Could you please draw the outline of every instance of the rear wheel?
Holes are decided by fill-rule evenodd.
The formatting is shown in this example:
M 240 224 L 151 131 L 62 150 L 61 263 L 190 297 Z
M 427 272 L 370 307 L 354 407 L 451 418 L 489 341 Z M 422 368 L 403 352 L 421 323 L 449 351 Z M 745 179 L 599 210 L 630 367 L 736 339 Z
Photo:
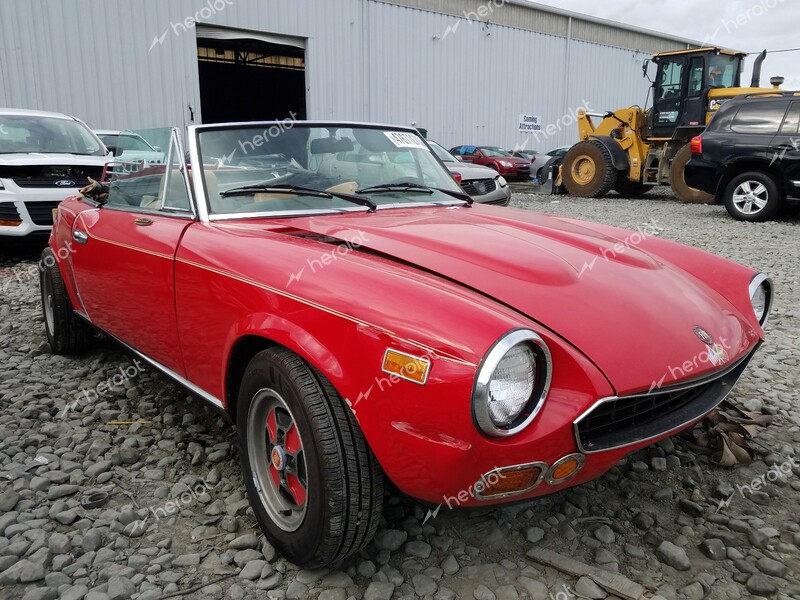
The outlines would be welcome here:
M 590 140 L 577 143 L 569 150 L 564 158 L 562 168 L 562 175 L 564 183 L 569 193 L 576 196 L 598 198 L 602 197 L 612 189 L 618 178 L 618 171 L 614 168 L 610 153 L 606 147 L 600 142 Z
M 753 171 L 741 174 L 730 181 L 724 193 L 725 205 L 730 215 L 735 219 L 744 221 L 759 222 L 771 219 L 778 213 L 784 202 L 785 195 L 771 176 L 766 173 Z
M 700 204 L 708 204 L 714 200 L 714 195 L 708 193 L 688 186 L 685 181 L 684 170 L 685 166 L 691 158 L 691 150 L 689 145 L 687 144 L 678 151 L 672 161 L 670 169 L 669 181 L 673 191 L 681 202 Z
M 282 348 L 271 348 L 256 355 L 247 367 L 239 393 L 237 419 L 241 461 L 246 488 L 258 522 L 273 546 L 286 558 L 297 565 L 313 567 L 339 562 L 361 549 L 373 537 L 381 515 L 383 496 L 383 474 L 352 414 L 329 382 L 294 353 Z
M 48 246 L 44 251 L 40 260 L 40 282 L 41 300 L 44 317 L 46 337 L 53 353 L 63 355 L 75 354 L 85 350 L 89 343 L 92 333 L 91 327 L 79 317 L 75 313 L 69 297 L 54 254 Z

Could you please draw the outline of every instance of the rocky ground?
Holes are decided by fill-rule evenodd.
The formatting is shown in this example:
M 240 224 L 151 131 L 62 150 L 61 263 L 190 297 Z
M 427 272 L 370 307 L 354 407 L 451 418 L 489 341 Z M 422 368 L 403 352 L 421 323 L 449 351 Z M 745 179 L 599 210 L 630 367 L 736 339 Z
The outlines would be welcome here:
M 77 359 L 51 356 L 44 336 L 33 250 L 4 250 L 0 263 L 0 598 L 95 600 L 182 598 L 373 600 L 394 598 L 473 599 L 480 600 L 610 598 L 587 577 L 577 577 L 529 558 L 530 549 L 548 549 L 586 564 L 620 574 L 665 599 L 800 598 L 800 419 L 798 330 L 800 326 L 800 250 L 797 213 L 767 224 L 741 224 L 729 218 L 722 207 L 681 205 L 662 190 L 646 200 L 591 200 L 515 193 L 514 206 L 632 228 L 658 225 L 662 236 L 712 251 L 771 274 L 778 293 L 766 341 L 731 397 L 736 404 L 776 418 L 756 439 L 759 456 L 752 465 L 725 469 L 714 465 L 681 437 L 666 440 L 627 458 L 598 481 L 535 501 L 498 510 L 442 511 L 423 524 L 427 510 L 400 496 L 389 494 L 379 535 L 361 554 L 334 570 L 299 570 L 277 554 L 261 536 L 244 495 L 233 430 L 199 402 L 148 368 L 141 373 L 131 357 L 110 342 L 99 342 L 94 351 Z M 94 397 L 99 385 L 109 380 L 112 388 Z

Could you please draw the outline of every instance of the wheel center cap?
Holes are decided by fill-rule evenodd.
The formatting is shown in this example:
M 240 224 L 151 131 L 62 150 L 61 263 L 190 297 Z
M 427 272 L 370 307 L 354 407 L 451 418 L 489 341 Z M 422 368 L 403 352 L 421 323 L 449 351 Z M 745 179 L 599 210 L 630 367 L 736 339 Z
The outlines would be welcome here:
M 275 446 L 271 453 L 271 461 L 274 467 L 278 470 L 282 470 L 285 466 L 285 452 L 281 446 Z

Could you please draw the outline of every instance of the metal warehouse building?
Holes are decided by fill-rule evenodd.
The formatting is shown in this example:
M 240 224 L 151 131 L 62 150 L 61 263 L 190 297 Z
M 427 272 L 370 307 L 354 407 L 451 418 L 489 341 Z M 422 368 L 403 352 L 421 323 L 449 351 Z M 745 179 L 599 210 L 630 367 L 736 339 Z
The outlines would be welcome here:
M 586 102 L 594 112 L 645 102 L 648 85 L 641 72 L 642 60 L 654 52 L 686 48 L 694 42 L 518 0 L 6 0 L 0 3 L 0 106 L 42 109 L 74 114 L 96 129 L 139 129 L 234 120 L 272 119 L 289 117 L 415 124 L 444 144 L 470 143 L 512 146 L 528 139 L 527 148 L 547 149 L 575 141 L 576 129 L 567 115 Z M 522 120 L 533 133 L 523 133 Z

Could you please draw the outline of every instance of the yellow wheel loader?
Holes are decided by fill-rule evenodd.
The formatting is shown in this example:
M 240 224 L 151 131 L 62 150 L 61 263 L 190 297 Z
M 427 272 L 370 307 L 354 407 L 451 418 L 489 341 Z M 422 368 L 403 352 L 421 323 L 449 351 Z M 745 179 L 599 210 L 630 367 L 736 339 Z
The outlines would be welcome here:
M 624 196 L 636 196 L 644 193 L 654 185 L 669 184 L 680 200 L 693 203 L 707 203 L 713 199 L 711 195 L 687 186 L 683 174 L 684 166 L 691 156 L 689 141 L 703 131 L 721 104 L 726 100 L 742 94 L 769 91 L 779 88 L 783 81 L 779 76 L 771 80 L 772 88 L 759 88 L 761 66 L 766 56 L 766 50 L 759 55 L 754 63 L 751 87 L 741 87 L 743 60 L 747 54 L 713 47 L 661 53 L 643 62 L 644 77 L 651 62 L 657 66 L 656 77 L 652 84 L 653 106 L 648 111 L 636 106 L 605 113 L 578 112 L 579 142 L 572 147 L 564 157 L 559 178 L 570 193 L 577 196 L 600 198 L 613 189 Z

